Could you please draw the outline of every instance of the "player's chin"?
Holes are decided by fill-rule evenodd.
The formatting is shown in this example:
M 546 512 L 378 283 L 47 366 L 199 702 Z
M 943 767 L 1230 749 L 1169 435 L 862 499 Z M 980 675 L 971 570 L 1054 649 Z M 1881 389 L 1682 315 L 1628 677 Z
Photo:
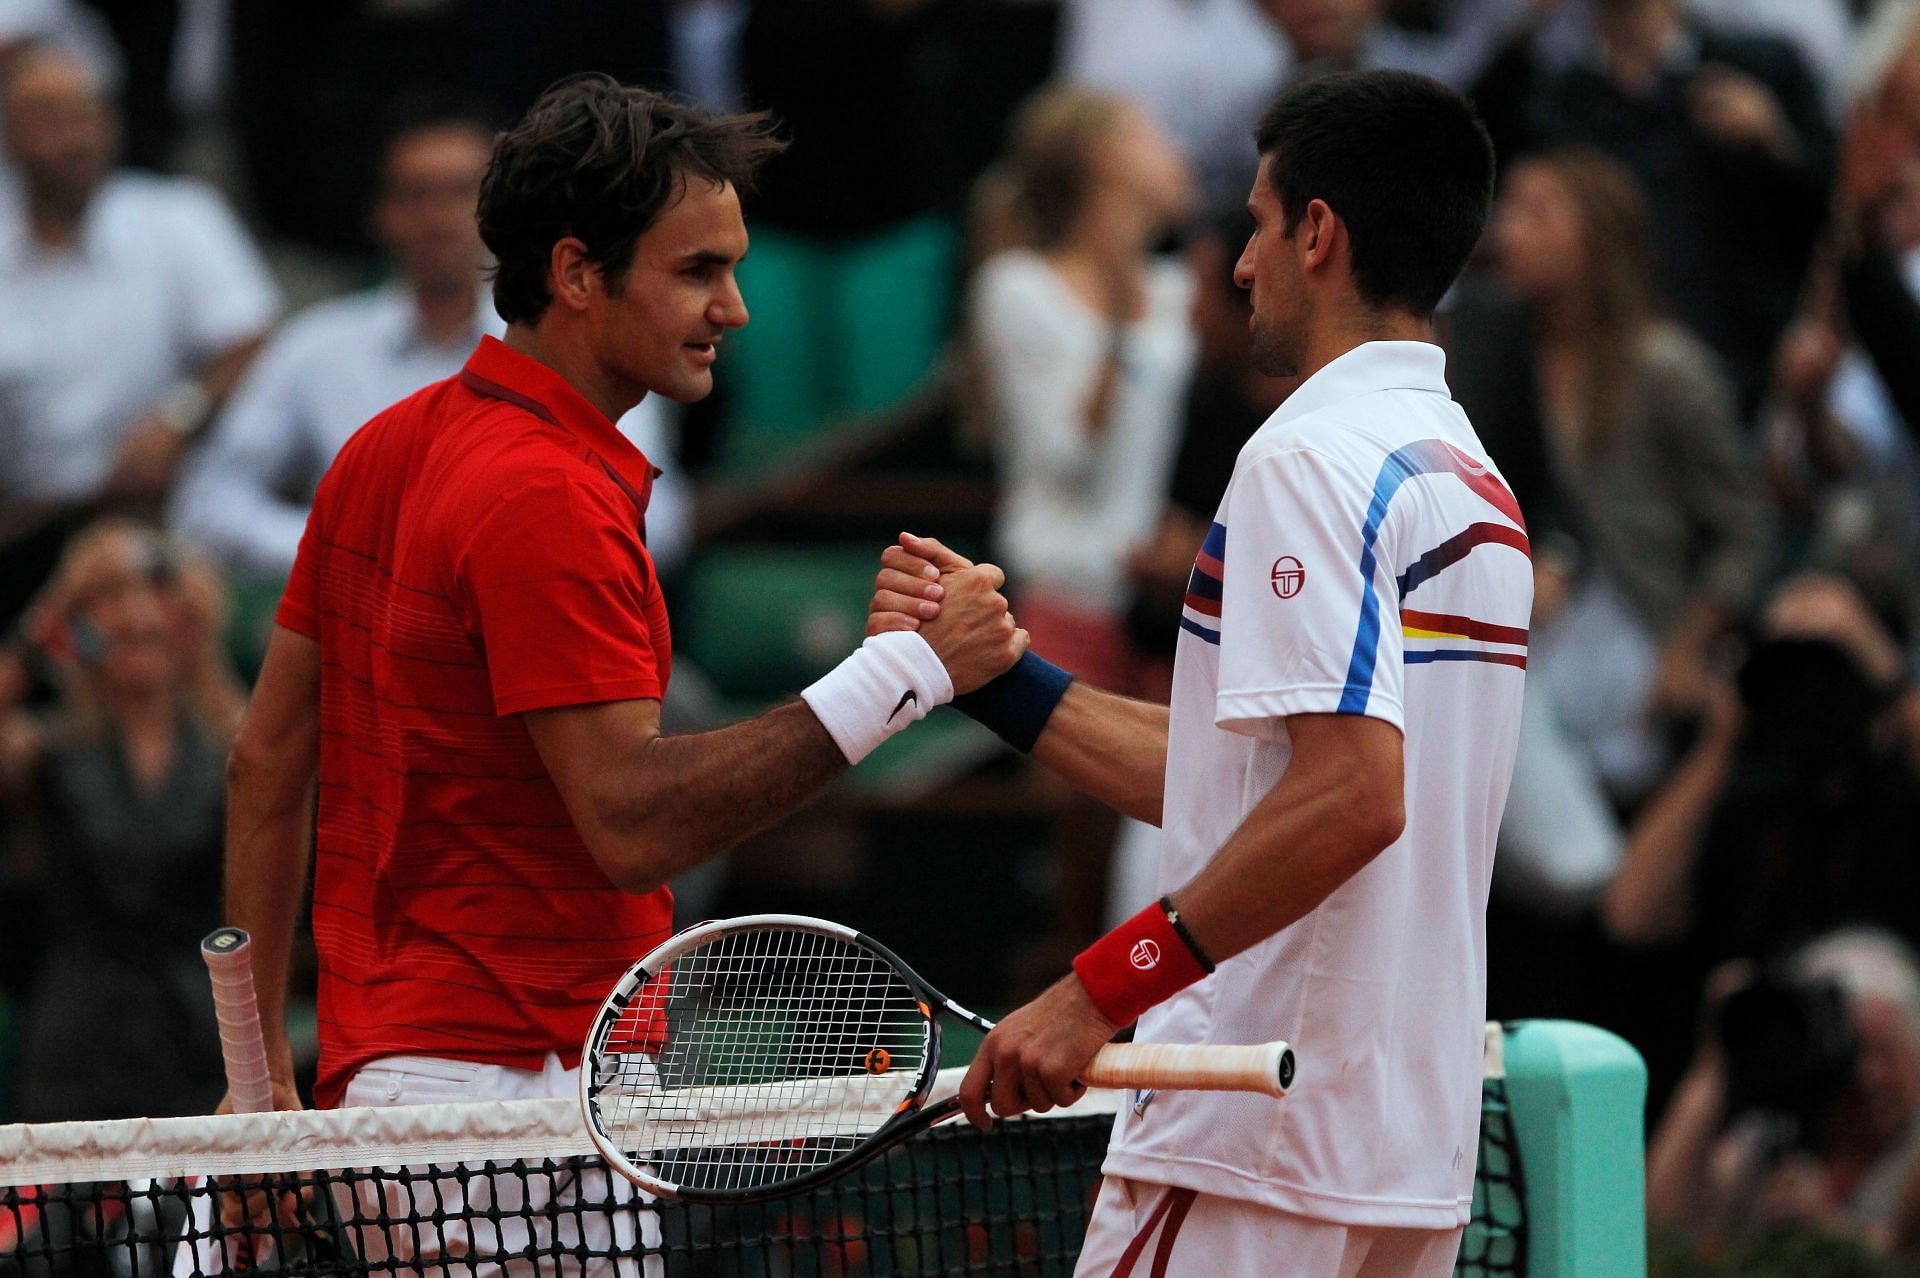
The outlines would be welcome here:
M 713 390 L 714 380 L 710 367 L 696 367 L 683 364 L 669 380 L 670 384 L 654 388 L 657 392 L 672 400 L 682 403 L 691 403 L 706 398 Z

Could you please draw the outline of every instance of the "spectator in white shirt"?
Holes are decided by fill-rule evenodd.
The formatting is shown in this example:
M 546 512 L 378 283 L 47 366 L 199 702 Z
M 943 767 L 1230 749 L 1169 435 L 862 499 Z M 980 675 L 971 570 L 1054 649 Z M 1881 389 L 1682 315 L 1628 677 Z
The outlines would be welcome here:
M 237 380 L 275 316 L 280 298 L 259 254 L 232 213 L 213 191 L 194 181 L 114 170 L 120 123 L 95 71 L 78 56 L 51 45 L 30 44 L 11 53 L 0 88 L 7 154 L 16 175 L 15 214 L 0 221 L 0 325 L 0 501 L 15 533 L 58 512 L 102 505 L 153 506 L 164 496 L 185 443 Z
M 395 278 L 382 286 L 316 304 L 281 327 L 237 389 L 184 476 L 172 510 L 176 530 L 215 553 L 231 571 L 258 578 L 283 577 L 292 564 L 315 486 L 345 440 L 381 410 L 432 383 L 456 374 L 481 337 L 504 330 L 487 301 L 481 274 L 487 258 L 473 217 L 479 184 L 491 151 L 492 131 L 479 117 L 459 111 L 422 112 L 407 119 L 390 133 L 370 226 L 392 263 Z
M 1072 87 L 1048 90 L 1021 112 L 1009 156 L 981 187 L 978 218 L 987 248 L 1006 246 L 985 259 L 971 288 L 970 338 L 999 455 L 1002 495 L 994 532 L 1025 626 L 1096 684 L 1142 695 L 1154 693 L 1124 631 L 1128 554 L 1154 534 L 1177 440 L 1179 412 L 1195 348 L 1189 325 L 1192 279 L 1183 261 L 1153 257 L 1151 250 L 1188 208 L 1187 166 L 1145 109 L 1124 98 Z
M 482 274 L 487 258 L 473 217 L 480 182 L 491 152 L 492 132 L 476 111 L 422 102 L 404 111 L 389 132 L 372 226 L 397 278 L 380 287 L 319 303 L 292 320 L 271 339 L 187 468 L 171 512 L 176 531 L 210 550 L 239 578 L 278 583 L 291 568 L 316 485 L 345 441 L 375 414 L 426 386 L 457 374 L 481 337 L 505 331 L 488 300 Z M 684 541 L 684 502 L 664 478 L 649 509 L 649 539 L 657 561 Z M 652 396 L 619 424 L 657 464 L 664 451 Z

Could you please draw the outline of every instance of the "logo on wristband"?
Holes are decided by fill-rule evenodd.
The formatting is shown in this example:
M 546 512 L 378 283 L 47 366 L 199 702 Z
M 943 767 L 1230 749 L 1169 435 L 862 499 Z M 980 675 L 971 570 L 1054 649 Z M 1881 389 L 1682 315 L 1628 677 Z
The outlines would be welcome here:
M 1161 955 L 1160 948 L 1154 940 L 1143 938 L 1134 944 L 1129 954 L 1129 960 L 1132 966 L 1141 971 L 1151 970 L 1158 965 Z

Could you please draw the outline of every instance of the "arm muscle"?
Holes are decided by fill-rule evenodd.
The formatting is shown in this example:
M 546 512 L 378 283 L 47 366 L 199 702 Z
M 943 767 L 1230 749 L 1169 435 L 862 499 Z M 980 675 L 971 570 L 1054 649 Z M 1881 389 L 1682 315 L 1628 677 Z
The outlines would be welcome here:
M 710 732 L 673 737 L 660 735 L 658 701 L 638 700 L 544 709 L 523 716 L 529 731 L 589 850 L 614 883 L 629 891 L 648 891 L 792 813 L 848 766 L 845 756 L 811 710 L 802 701 L 782 705 L 752 720 Z
M 225 888 L 228 919 L 251 935 L 256 990 L 276 1082 L 291 1085 L 291 1058 L 285 1034 L 285 1006 L 292 935 L 306 876 L 312 832 L 312 807 L 319 741 L 319 647 L 312 639 L 283 627 L 274 628 L 264 666 L 229 757 L 227 781 Z

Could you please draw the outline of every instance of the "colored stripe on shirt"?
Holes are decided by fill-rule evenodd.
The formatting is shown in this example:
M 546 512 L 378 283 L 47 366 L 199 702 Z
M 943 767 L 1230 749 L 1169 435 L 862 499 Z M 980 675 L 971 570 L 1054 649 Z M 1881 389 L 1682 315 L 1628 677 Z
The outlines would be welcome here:
M 1380 636 L 1380 602 L 1375 584 L 1377 539 L 1393 499 L 1407 481 L 1428 474 L 1454 474 L 1473 492 L 1524 530 L 1524 521 L 1516 501 L 1492 471 L 1440 439 L 1426 439 L 1406 445 L 1387 456 L 1377 477 L 1363 528 L 1359 568 L 1363 585 L 1360 617 L 1345 686 L 1337 709 L 1342 713 L 1364 713 L 1370 697 Z M 1474 546 L 1496 538 L 1473 539 L 1473 528 L 1417 560 L 1415 570 L 1431 556 L 1438 556 L 1430 570 L 1413 583 L 1417 585 L 1463 557 Z
M 1191 571 L 1180 628 L 1217 647 L 1221 634 L 1219 623 L 1222 609 L 1226 527 L 1216 521 L 1210 528 Z

